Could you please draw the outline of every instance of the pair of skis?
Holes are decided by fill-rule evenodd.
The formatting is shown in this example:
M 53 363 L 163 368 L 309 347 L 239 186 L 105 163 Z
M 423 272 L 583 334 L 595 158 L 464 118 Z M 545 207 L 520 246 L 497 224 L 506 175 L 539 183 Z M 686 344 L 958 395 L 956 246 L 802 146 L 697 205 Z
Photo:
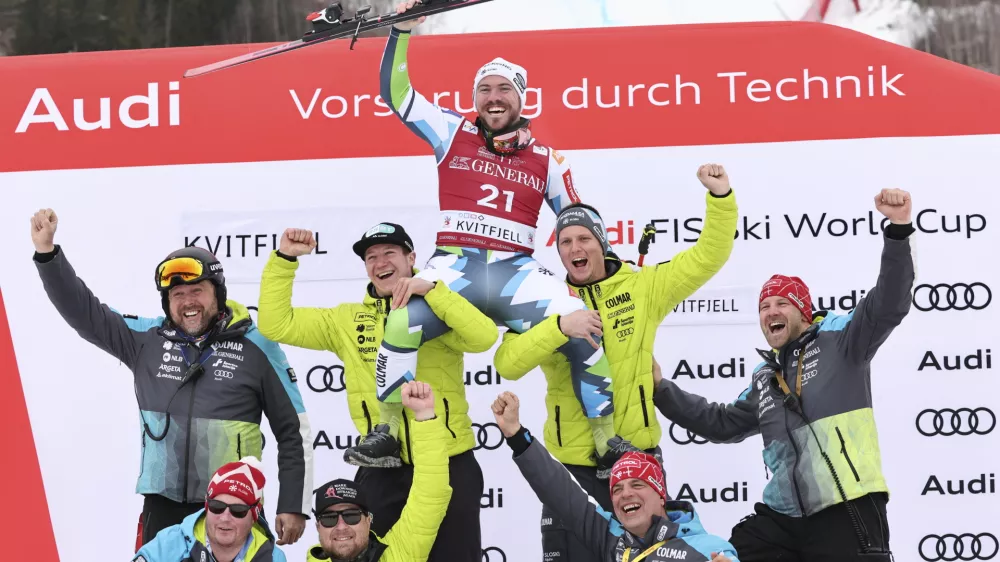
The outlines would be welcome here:
M 401 14 L 395 12 L 369 17 L 371 6 L 365 6 L 357 10 L 353 16 L 345 19 L 340 2 L 335 2 L 326 9 L 310 14 L 307 18 L 312 24 L 313 28 L 300 39 L 186 71 L 184 77 L 194 77 L 258 60 L 339 38 L 352 37 L 350 46 L 352 50 L 360 34 L 374 29 L 470 6 L 483 4 L 492 0 L 421 0 L 415 7 Z

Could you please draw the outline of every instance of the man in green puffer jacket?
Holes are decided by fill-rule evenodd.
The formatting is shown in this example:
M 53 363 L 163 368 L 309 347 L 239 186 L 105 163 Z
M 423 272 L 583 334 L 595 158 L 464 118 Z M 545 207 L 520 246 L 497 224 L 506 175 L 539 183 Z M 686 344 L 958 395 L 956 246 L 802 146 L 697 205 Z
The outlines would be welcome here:
M 436 415 L 434 393 L 427 383 L 416 381 L 403 384 L 400 392 L 402 404 L 413 417 L 412 437 L 413 483 L 400 518 L 383 537 L 373 531 L 371 506 L 385 490 L 362 489 L 351 480 L 339 479 L 329 482 L 318 488 L 315 500 L 316 527 L 321 541 L 307 553 L 307 562 L 338 560 L 354 562 L 423 562 L 427 560 L 436 539 L 451 497 L 447 451 L 448 433 L 441 418 Z M 480 560 L 481 554 L 474 558 L 455 558 L 451 560 L 474 562 Z
M 480 503 L 484 485 L 482 471 L 473 453 L 476 442 L 465 396 L 464 373 L 464 354 L 488 351 L 499 337 L 495 323 L 442 281 L 434 283 L 413 278 L 416 255 L 410 237 L 399 224 L 381 223 L 370 228 L 352 249 L 364 261 L 370 281 L 362 303 L 347 303 L 331 308 L 291 307 L 292 287 L 299 257 L 310 253 L 317 243 L 309 230 L 289 229 L 284 232 L 278 250 L 273 253 L 264 270 L 261 283 L 258 320 L 261 333 L 277 342 L 315 350 L 333 351 L 344 365 L 344 380 L 350 413 L 358 431 L 369 438 L 388 437 L 387 425 L 397 423 L 400 452 L 388 458 L 396 462 L 383 468 L 360 467 L 354 480 L 371 497 L 370 511 L 375 515 L 373 529 L 379 536 L 385 535 L 401 516 L 415 474 L 411 456 L 413 413 L 401 410 L 399 419 L 384 415 L 376 394 L 375 363 L 390 308 L 404 305 L 411 295 L 420 295 L 450 330 L 421 348 L 418 357 L 417 380 L 429 383 L 436 393 L 435 410 L 446 430 L 451 484 L 455 491 L 430 558 L 431 561 L 481 558 Z
M 639 269 L 610 255 L 605 228 L 597 211 L 586 205 L 572 205 L 559 214 L 556 224 L 557 247 L 571 287 L 585 302 L 589 310 L 549 318 L 522 335 L 507 331 L 495 359 L 497 371 L 503 378 L 518 379 L 539 365 L 547 379 L 546 405 L 548 413 L 544 428 L 545 446 L 607 511 L 612 509 L 606 480 L 615 461 L 624 452 L 638 448 L 659 454 L 658 445 L 661 435 L 653 404 L 653 347 L 657 327 L 674 307 L 697 290 L 722 268 L 731 253 L 738 216 L 736 201 L 723 166 L 709 164 L 700 167 L 696 176 L 709 191 L 706 195 L 707 211 L 703 232 L 695 246 L 676 255 L 672 261 Z M 589 425 L 579 404 L 587 399 L 585 388 L 574 388 L 564 356 L 556 351 L 572 337 L 589 338 L 590 334 L 603 335 L 604 352 L 609 359 L 614 396 L 614 426 L 617 437 L 609 441 L 610 452 L 597 459 Z M 576 540 L 548 506 L 542 506 L 542 544 L 546 562 L 558 560 L 588 561 L 595 559 L 586 546 Z

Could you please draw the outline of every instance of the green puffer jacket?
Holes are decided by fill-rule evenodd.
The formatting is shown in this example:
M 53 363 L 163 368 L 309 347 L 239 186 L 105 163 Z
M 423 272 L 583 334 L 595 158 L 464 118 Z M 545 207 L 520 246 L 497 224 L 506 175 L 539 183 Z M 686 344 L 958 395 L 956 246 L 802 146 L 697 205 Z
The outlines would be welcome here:
M 615 429 L 617 434 L 643 450 L 657 447 L 662 435 L 653 404 L 654 392 L 652 374 L 653 346 L 658 326 L 672 309 L 691 295 L 721 269 L 731 253 L 738 217 L 735 195 L 731 192 L 722 198 L 706 194 L 707 213 L 702 234 L 694 246 L 677 254 L 671 261 L 641 268 L 610 258 L 605 261 L 609 277 L 598 282 L 582 286 L 568 285 L 585 301 L 587 308 L 600 312 L 604 332 L 603 347 L 609 361 L 613 381 Z M 507 331 L 495 358 L 496 368 L 501 377 L 517 380 L 539 365 L 549 386 L 546 397 L 547 415 L 544 430 L 545 447 L 563 464 L 595 466 L 593 433 L 575 394 L 568 361 L 557 349 L 569 340 L 559 329 L 556 316 L 551 316 L 522 335 Z

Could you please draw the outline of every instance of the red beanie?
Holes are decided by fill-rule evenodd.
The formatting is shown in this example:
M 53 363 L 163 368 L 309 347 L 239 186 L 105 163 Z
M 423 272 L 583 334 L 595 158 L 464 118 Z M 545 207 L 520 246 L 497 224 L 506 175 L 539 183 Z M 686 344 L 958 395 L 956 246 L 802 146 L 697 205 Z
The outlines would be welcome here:
M 614 486 L 620 481 L 636 478 L 646 481 L 666 502 L 666 491 L 664 474 L 661 466 L 654 456 L 644 452 L 630 452 L 621 456 L 613 466 L 609 483 L 610 489 L 613 494 Z
M 213 499 L 218 496 L 226 494 L 239 498 L 248 505 L 258 505 L 251 512 L 255 521 L 258 520 L 260 509 L 265 478 L 260 468 L 260 463 L 256 458 L 247 456 L 237 462 L 228 463 L 219 468 L 212 477 L 207 489 L 207 499 Z
M 773 296 L 778 296 L 786 298 L 799 310 L 807 322 L 812 322 L 812 306 L 810 293 L 808 288 L 800 278 L 774 274 L 762 287 L 758 304 L 766 298 Z

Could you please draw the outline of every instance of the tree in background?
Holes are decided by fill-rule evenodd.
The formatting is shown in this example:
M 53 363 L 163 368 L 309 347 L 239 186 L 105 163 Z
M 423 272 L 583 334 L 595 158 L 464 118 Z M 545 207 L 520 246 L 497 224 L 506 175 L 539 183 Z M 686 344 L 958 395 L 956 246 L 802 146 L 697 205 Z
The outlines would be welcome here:
M 925 10 L 931 29 L 917 47 L 927 52 L 953 61 L 996 74 L 1000 74 L 1000 0 L 918 0 L 918 4 Z
M 296 39 L 309 30 L 308 14 L 327 5 L 324 0 L 0 0 L 0 54 L 38 54 L 226 44 L 278 42 Z M 352 15 L 359 5 L 371 5 L 373 12 L 382 13 L 389 11 L 394 4 L 392 0 L 341 0 L 345 12 Z M 365 35 L 384 35 L 388 31 L 383 31 Z

